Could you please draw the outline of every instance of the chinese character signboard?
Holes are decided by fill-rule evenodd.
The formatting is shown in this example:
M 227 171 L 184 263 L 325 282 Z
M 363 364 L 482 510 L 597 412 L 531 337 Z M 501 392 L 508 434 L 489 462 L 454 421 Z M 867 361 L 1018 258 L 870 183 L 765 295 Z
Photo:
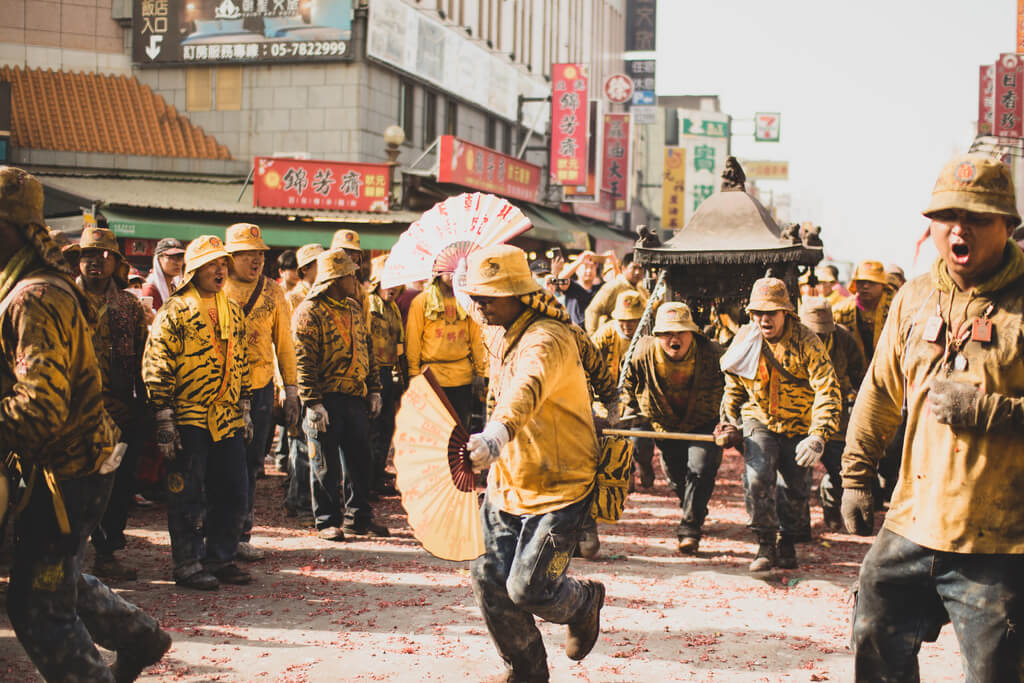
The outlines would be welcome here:
M 678 230 L 684 226 L 685 207 L 686 149 L 679 147 L 666 147 L 664 153 L 664 164 L 662 190 L 662 206 L 661 227 L 665 229 Z
M 755 141 L 762 142 L 780 142 L 780 113 L 755 113 Z
M 388 211 L 388 188 L 391 167 L 385 164 L 349 163 L 257 157 L 255 161 L 254 188 L 254 206 L 268 208 L 292 208 L 384 212 Z
M 538 203 L 540 196 L 541 168 L 518 159 L 448 135 L 440 137 L 437 181 L 486 191 L 501 196 Z
M 657 0 L 627 0 L 625 9 L 626 27 L 625 51 L 654 51 L 656 47 L 656 12 Z
M 1024 53 L 1024 0 L 1018 0 L 1017 5 L 1017 22 L 1016 45 L 1016 52 L 1019 54 Z
M 978 135 L 991 135 L 993 130 L 995 107 L 995 65 L 981 65 L 979 72 L 979 98 Z
M 740 162 L 747 178 L 751 180 L 788 180 L 788 161 L 761 161 L 745 160 Z
M 678 110 L 681 124 L 680 146 L 685 147 L 686 191 L 684 225 L 704 200 L 719 190 L 728 148 L 728 115 L 723 113 L 691 110 Z
M 1024 130 L 1022 123 L 1022 115 L 1024 111 L 1021 100 L 1022 91 L 1021 89 L 1024 72 L 1022 58 L 1012 53 L 1003 53 L 996 65 L 995 108 L 994 113 L 993 134 L 1001 136 L 1021 137 Z
M 564 185 L 580 185 L 586 183 L 588 114 L 587 77 L 580 64 L 553 64 L 552 70 L 551 133 L 550 170 L 552 183 Z
M 656 60 L 652 59 L 626 60 L 627 74 L 634 82 L 634 90 L 630 110 L 636 123 L 656 123 L 656 105 L 655 82 Z
M 352 11 L 352 0 L 339 0 L 311 2 L 307 0 L 133 0 L 133 60 L 143 66 L 167 64 L 216 64 L 338 60 L 351 59 L 350 46 Z
M 624 74 L 613 74 L 606 79 L 604 86 L 604 92 L 605 96 L 611 103 L 620 104 L 628 102 L 632 97 L 634 89 L 634 84 L 631 78 Z
M 618 211 L 630 210 L 630 182 L 631 134 L 630 115 L 621 113 L 609 113 L 604 115 L 602 147 L 602 201 L 607 194 L 608 208 Z
M 599 195 L 598 180 L 601 174 L 601 155 L 598 148 L 601 138 L 599 127 L 602 121 L 602 109 L 600 100 L 591 100 L 589 104 L 588 147 L 587 154 L 588 158 L 587 165 L 586 183 L 579 185 L 563 185 L 563 201 L 575 203 L 595 203 L 599 201 Z

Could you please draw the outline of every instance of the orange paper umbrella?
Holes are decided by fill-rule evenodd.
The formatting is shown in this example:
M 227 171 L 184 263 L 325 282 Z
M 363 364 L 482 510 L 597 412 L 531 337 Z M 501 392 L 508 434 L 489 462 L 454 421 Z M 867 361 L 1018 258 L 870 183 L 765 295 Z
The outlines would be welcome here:
M 474 489 L 474 474 L 465 446 L 469 436 L 428 367 L 423 374 L 413 378 L 402 397 L 393 440 L 396 481 L 414 535 L 428 552 L 442 559 L 457 561 L 472 560 L 484 553 L 484 546 L 477 494 Z

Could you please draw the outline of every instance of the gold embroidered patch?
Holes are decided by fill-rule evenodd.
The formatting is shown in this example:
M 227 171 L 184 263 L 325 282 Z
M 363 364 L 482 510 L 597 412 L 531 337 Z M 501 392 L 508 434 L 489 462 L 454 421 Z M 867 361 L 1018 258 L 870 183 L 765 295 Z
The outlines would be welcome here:
M 55 592 L 64 579 L 64 569 L 62 563 L 52 564 L 37 565 L 32 584 L 34 590 L 49 592 Z
M 170 473 L 167 478 L 167 486 L 169 491 L 176 494 L 182 492 L 184 488 L 184 481 L 182 476 L 177 473 Z
M 556 552 L 553 556 L 547 568 L 547 575 L 552 578 L 555 578 L 561 575 L 565 570 L 569 562 L 569 553 L 565 552 Z

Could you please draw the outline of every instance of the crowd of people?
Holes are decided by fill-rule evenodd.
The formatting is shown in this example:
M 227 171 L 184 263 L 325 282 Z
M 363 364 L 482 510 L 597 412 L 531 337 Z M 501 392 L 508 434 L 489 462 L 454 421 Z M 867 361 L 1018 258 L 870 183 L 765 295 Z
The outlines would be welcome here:
M 464 269 L 398 288 L 381 287 L 384 257 L 367 260 L 356 231 L 337 230 L 330 245 L 308 244 L 269 263 L 260 226 L 239 222 L 218 235 L 159 240 L 147 278 L 130 267 L 113 233 L 102 222 L 84 229 L 77 244 L 44 227 L 41 184 L 22 170 L 0 166 L 0 378 L 5 474 L 19 486 L 8 607 L 17 636 L 46 679 L 132 680 L 171 646 L 156 622 L 101 583 L 137 578 L 122 552 L 131 506 L 157 497 L 166 504 L 173 580 L 183 589 L 206 590 L 254 581 L 244 566 L 266 556 L 253 534 L 256 486 L 269 454 L 288 478 L 279 504 L 326 541 L 391 535 L 374 514 L 374 501 L 397 493 L 389 462 L 397 409 L 409 380 L 429 369 L 471 436 L 466 448 L 475 471 L 487 474 L 481 514 L 486 551 L 471 567 L 473 589 L 510 681 L 547 681 L 546 653 L 533 616 L 568 626 L 565 653 L 582 660 L 596 644 L 606 588 L 599 582 L 567 576 L 571 556 L 596 557 L 601 543 L 592 508 L 603 427 L 654 433 L 632 439 L 637 488 L 654 485 L 656 454 L 680 506 L 677 552 L 697 556 L 724 449 L 742 454 L 744 497 L 756 550 L 749 572 L 798 567 L 797 545 L 811 541 L 812 470 L 820 462 L 825 471 L 817 490 L 828 529 L 874 534 L 873 514 L 891 499 L 886 521 L 862 568 L 853 632 L 858 680 L 905 680 L 916 671 L 916 649 L 951 619 L 961 639 L 970 680 L 1018 680 L 1024 655 L 1018 632 L 1023 518 L 1012 498 L 1024 473 L 1018 458 L 1024 415 L 1021 317 L 1024 310 L 1024 253 L 1009 237 L 1020 222 L 1010 173 L 998 160 L 966 155 L 944 168 L 925 214 L 940 256 L 929 274 L 906 283 L 901 269 L 872 260 L 859 263 L 845 287 L 829 264 L 806 273 L 795 296 L 774 276 L 756 280 L 744 305 L 699 326 L 687 302 L 651 299 L 642 265 L 632 256 L 583 252 L 567 259 L 559 249 L 531 262 L 519 248 L 500 244 L 472 253 Z M 93 642 L 118 652 L 114 667 L 105 666 Z M 90 573 L 81 566 L 88 539 L 96 551 Z M 654 320 L 649 334 L 636 336 L 645 312 Z

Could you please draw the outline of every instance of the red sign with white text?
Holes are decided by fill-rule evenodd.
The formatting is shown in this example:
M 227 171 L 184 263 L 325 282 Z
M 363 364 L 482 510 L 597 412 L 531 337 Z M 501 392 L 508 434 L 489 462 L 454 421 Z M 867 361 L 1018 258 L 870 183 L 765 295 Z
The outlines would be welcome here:
M 979 107 L 977 131 L 979 135 L 991 135 L 993 131 L 995 104 L 995 65 L 981 65 L 979 72 Z
M 588 100 L 588 80 L 581 64 L 553 64 L 552 69 L 552 91 L 550 169 L 552 183 L 564 185 L 582 185 L 586 184 L 587 162 Z
M 1021 137 L 1024 132 L 1024 126 L 1021 121 L 1024 110 L 1021 99 L 1024 74 L 1024 63 L 1019 55 L 1012 53 L 1005 53 L 1000 55 L 996 68 L 995 107 L 993 133 L 999 136 Z
M 292 208 L 378 212 L 388 212 L 388 190 L 390 167 L 386 164 L 353 163 L 303 160 L 265 157 L 255 157 L 254 206 L 266 208 Z
M 630 205 L 630 148 L 631 136 L 630 113 L 606 113 L 604 117 L 602 136 L 602 205 L 603 207 L 606 194 L 611 205 L 606 207 L 618 211 L 627 211 Z
M 494 150 L 465 141 L 449 135 L 444 135 L 440 137 L 438 181 L 456 184 L 510 198 L 538 203 L 540 196 L 541 168 L 516 158 L 502 154 Z

